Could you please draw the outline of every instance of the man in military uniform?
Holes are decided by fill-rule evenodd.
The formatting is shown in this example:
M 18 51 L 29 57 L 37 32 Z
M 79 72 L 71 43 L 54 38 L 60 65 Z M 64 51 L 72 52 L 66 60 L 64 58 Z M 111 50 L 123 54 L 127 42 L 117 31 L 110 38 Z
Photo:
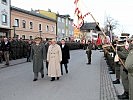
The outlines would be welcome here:
M 122 50 L 118 51 L 118 54 L 122 61 L 120 62 L 121 64 L 121 74 L 122 82 L 124 90 L 124 93 L 122 95 L 118 95 L 118 98 L 121 99 L 128 99 L 129 97 L 129 83 L 128 76 L 128 72 L 125 68 L 124 64 L 129 52 L 128 49 L 124 48 L 126 47 L 121 47 L 121 49 Z
M 114 65 L 115 69 L 116 79 L 117 80 L 113 81 L 113 84 L 120 84 L 120 69 L 119 58 L 116 62 L 115 60 L 115 57 L 117 57 L 117 51 L 121 50 L 118 48 L 121 48 L 117 45 L 121 42 L 117 40 L 115 40 L 114 45 L 113 43 L 114 49 L 116 49 L 114 52 Z
M 129 87 L 129 100 L 133 100 L 133 39 L 131 39 L 131 44 L 129 46 L 129 53 L 127 57 L 125 62 L 125 66 L 128 71 Z
M 11 53 L 12 55 L 11 57 L 14 61 L 17 57 L 16 58 L 17 54 L 16 56 L 17 49 L 17 45 L 15 37 L 14 37 L 11 42 Z
M 92 41 L 88 40 L 86 51 L 87 56 L 88 60 L 88 63 L 86 64 L 91 64 L 91 60 L 92 48 L 93 47 L 91 42 Z
M 36 37 L 38 38 L 35 38 L 35 43 L 32 45 L 31 50 L 31 59 L 33 59 L 33 67 L 34 77 L 33 81 L 37 81 L 38 79 L 38 74 L 40 71 L 41 74 L 42 79 L 44 76 L 44 70 L 43 72 L 44 69 L 43 60 L 46 60 L 45 56 L 46 58 L 45 51 L 45 47 L 43 43 L 41 43 L 42 39 L 40 37 Z

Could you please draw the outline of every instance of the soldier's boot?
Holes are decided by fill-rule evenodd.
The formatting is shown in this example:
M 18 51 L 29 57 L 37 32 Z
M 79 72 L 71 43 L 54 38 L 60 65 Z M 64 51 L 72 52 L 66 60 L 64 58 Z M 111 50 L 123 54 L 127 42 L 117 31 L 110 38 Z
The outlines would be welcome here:
M 129 93 L 128 92 L 124 92 L 122 95 L 118 95 L 118 98 L 121 99 L 129 99 Z
M 113 84 L 120 84 L 120 80 L 119 79 L 115 79 L 117 80 L 113 81 Z

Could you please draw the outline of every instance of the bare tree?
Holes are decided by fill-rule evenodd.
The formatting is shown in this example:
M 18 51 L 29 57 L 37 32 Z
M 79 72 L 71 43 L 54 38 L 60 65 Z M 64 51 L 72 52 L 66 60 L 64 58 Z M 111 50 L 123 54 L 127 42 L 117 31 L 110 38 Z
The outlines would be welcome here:
M 106 35 L 110 36 L 111 41 L 112 43 L 112 38 L 114 37 L 112 37 L 114 33 L 113 32 L 114 28 L 115 30 L 119 24 L 118 25 L 118 21 L 115 20 L 111 17 L 107 16 L 105 22 L 105 31 Z

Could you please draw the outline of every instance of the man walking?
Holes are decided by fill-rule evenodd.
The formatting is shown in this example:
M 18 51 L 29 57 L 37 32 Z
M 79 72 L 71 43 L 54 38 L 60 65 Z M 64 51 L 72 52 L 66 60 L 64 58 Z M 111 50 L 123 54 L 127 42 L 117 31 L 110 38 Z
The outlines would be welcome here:
M 61 73 L 63 76 L 63 68 L 62 67 L 64 63 L 66 73 L 68 73 L 68 65 L 67 65 L 69 61 L 68 61 L 70 58 L 69 48 L 66 44 L 64 39 L 61 40 L 61 44 L 60 47 L 61 45 L 62 55 L 61 68 Z

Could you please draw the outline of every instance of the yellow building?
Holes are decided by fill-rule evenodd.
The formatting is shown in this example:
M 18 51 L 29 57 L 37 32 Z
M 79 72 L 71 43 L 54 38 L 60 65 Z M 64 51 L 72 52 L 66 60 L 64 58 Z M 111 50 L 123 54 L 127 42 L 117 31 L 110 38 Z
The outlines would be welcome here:
M 74 37 L 75 39 L 80 38 L 80 29 L 74 28 Z
M 55 20 L 56 20 L 56 13 L 52 12 L 49 10 L 50 11 L 40 10 L 34 10 L 38 13 L 44 15 Z

